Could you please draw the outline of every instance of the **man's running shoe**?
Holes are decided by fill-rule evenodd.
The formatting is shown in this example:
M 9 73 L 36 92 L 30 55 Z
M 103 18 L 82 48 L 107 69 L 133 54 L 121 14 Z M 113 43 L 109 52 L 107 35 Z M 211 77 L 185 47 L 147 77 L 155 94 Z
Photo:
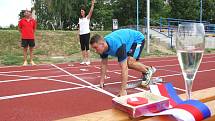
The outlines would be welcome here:
M 152 82 L 150 82 L 151 80 L 152 75 L 156 72 L 156 68 L 151 66 L 152 67 L 149 67 L 146 73 L 143 73 L 142 82 L 142 86 L 146 87 L 147 86 Z

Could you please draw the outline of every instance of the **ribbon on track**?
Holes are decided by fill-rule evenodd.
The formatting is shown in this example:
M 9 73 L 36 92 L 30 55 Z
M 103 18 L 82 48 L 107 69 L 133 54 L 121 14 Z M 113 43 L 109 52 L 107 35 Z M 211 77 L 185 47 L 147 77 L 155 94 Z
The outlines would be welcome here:
M 170 105 L 169 109 L 158 113 L 153 114 L 156 115 L 163 115 L 170 114 L 177 118 L 177 119 L 185 121 L 200 121 L 207 118 L 211 116 L 211 113 L 208 107 L 203 103 L 197 100 L 187 100 L 183 101 L 177 94 L 172 84 L 170 83 L 161 83 L 154 85 L 150 85 L 150 88 L 151 92 L 157 95 L 162 96 L 169 98 L 170 104 Z

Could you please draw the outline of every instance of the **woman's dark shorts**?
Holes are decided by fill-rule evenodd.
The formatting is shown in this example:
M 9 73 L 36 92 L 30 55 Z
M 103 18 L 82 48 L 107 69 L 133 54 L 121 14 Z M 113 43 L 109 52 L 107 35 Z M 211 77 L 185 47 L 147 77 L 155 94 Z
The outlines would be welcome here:
M 82 51 L 87 50 L 89 50 L 89 45 L 90 33 L 86 34 L 80 35 L 80 41 L 81 49 Z

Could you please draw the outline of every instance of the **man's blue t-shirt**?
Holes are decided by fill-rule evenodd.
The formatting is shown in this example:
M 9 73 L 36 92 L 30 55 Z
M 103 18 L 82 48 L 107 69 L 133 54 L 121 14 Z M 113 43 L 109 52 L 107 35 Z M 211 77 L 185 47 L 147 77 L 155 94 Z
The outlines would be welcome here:
M 144 41 L 144 36 L 141 32 L 129 29 L 121 29 L 113 32 L 104 37 L 104 40 L 107 42 L 108 46 L 108 50 L 101 55 L 101 58 L 107 58 L 109 54 L 110 55 L 113 56 L 118 57 L 118 62 L 123 62 L 126 58 L 127 60 L 127 54 L 130 50 L 133 43 L 140 44 Z

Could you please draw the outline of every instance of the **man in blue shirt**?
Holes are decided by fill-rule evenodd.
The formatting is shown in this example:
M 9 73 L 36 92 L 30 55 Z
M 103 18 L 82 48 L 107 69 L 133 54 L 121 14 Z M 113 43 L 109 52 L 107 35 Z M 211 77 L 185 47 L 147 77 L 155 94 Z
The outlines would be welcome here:
M 129 29 L 122 29 L 113 32 L 109 34 L 103 38 L 103 37 L 99 35 L 95 35 L 91 38 L 90 43 L 91 47 L 99 54 L 102 59 L 101 64 L 101 75 L 100 84 L 101 88 L 103 88 L 107 67 L 108 55 L 110 55 L 118 58 L 118 61 L 121 68 L 121 74 L 122 80 L 121 89 L 119 93 L 119 96 L 127 95 L 126 88 L 128 77 L 128 68 L 133 69 L 137 71 L 142 72 L 146 81 L 149 82 L 152 75 L 152 74 L 157 70 L 153 67 L 146 66 L 137 61 L 139 58 L 141 54 L 142 50 L 144 46 L 144 36 L 141 32 Z

